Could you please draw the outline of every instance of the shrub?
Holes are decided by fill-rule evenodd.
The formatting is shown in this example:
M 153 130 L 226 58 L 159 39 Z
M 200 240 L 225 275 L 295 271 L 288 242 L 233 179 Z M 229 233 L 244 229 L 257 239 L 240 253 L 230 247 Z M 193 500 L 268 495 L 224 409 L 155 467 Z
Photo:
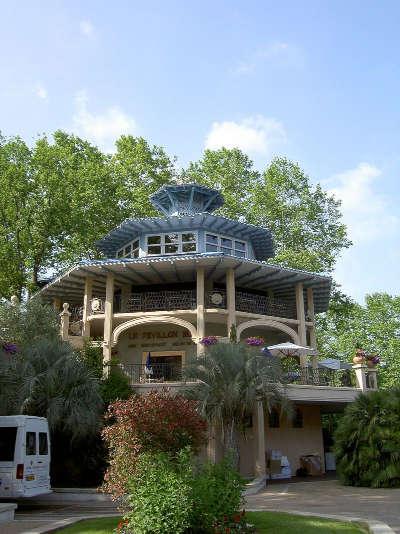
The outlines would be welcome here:
M 375 487 L 389 487 L 400 486 L 400 387 L 393 390 L 385 390 L 361 394 L 356 401 L 347 407 L 335 433 L 335 441 L 334 450 L 336 454 L 338 474 L 341 482 L 347 485 Z
M 238 512 L 243 504 L 242 494 L 244 487 L 244 481 L 237 471 L 233 467 L 232 459 L 228 457 L 216 464 L 208 462 L 199 467 L 192 479 L 193 499 L 193 506 L 191 518 L 191 523 L 193 532 L 213 532 L 216 527 L 224 525 L 224 523 L 240 523 L 241 517 Z
M 108 376 L 100 382 L 100 389 L 104 404 L 107 406 L 117 400 L 127 400 L 133 393 L 129 383 L 129 379 L 120 369 L 116 364 L 111 364 Z
M 104 490 L 119 496 L 125 493 L 127 481 L 135 472 L 135 465 L 139 454 L 145 452 L 163 452 L 175 454 L 183 448 L 189 446 L 196 452 L 205 441 L 206 435 L 206 424 L 197 411 L 197 403 L 178 395 L 173 395 L 167 390 L 152 392 L 146 395 L 134 397 L 124 401 L 117 401 L 109 406 L 107 418 L 111 424 L 103 430 L 103 436 L 110 451 L 110 464 L 105 477 Z
M 142 454 L 136 462 L 137 470 L 135 476 L 131 478 L 128 484 L 129 493 L 128 500 L 131 511 L 125 514 L 124 519 L 128 520 L 128 527 L 138 534 L 156 533 L 161 534 L 179 534 L 185 532 L 189 526 L 192 506 L 192 492 L 190 484 L 190 458 L 187 450 L 183 450 L 174 458 L 164 452 Z

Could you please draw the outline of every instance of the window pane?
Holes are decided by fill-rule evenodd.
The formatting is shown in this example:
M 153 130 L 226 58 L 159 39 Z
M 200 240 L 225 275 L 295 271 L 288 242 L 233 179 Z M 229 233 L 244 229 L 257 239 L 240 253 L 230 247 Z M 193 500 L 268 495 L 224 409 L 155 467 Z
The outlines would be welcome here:
M 117 252 L 117 257 L 120 258 L 123 256 L 123 250 L 121 250 Z
M 235 241 L 235 249 L 243 251 L 245 251 L 245 243 L 240 241 Z
M 149 236 L 147 239 L 147 241 L 149 245 L 154 244 L 160 244 L 161 242 L 161 236 L 157 235 L 159 236 Z
M 221 238 L 221 246 L 223 247 L 232 248 L 232 240 L 230 239 L 225 238 Z
M 134 258 L 138 258 L 139 256 L 139 249 L 135 249 L 132 253 L 132 257 Z
M 48 453 L 48 442 L 47 433 L 41 432 L 39 432 L 39 455 L 47 455 Z
M 223 247 L 221 247 L 221 252 L 225 253 L 226 254 L 232 254 L 232 249 Z
M 135 240 L 132 244 L 132 249 L 140 248 L 139 247 L 139 239 Z
M 165 245 L 165 252 L 166 254 L 177 253 L 178 251 L 178 245 L 172 244 L 173 245 L 169 244 L 170 245 Z
M 128 245 L 128 246 L 124 248 L 124 256 L 129 256 L 131 252 L 131 245 Z
M 206 244 L 206 252 L 214 252 L 218 251 L 218 247 L 216 245 Z
M 148 254 L 161 254 L 161 246 L 157 245 L 153 245 L 148 247 Z
M 183 233 L 182 236 L 182 241 L 185 242 L 192 241 L 196 241 L 196 235 L 193 233 Z
M 239 257 L 245 257 L 245 252 L 240 251 L 236 250 L 235 249 L 235 254 L 233 254 Z
M 0 461 L 9 462 L 14 460 L 14 453 L 17 431 L 17 427 L 0 427 Z
M 35 455 L 36 453 L 36 433 L 34 432 L 27 432 L 26 435 L 26 455 Z
M 218 236 L 211 234 L 206 234 L 206 242 L 209 243 L 214 244 L 218 244 Z
M 183 243 L 182 246 L 182 251 L 185 252 L 195 252 L 196 250 L 196 243 Z
M 170 233 L 172 234 L 165 234 L 165 243 L 177 243 L 178 241 L 178 234 L 174 233 Z

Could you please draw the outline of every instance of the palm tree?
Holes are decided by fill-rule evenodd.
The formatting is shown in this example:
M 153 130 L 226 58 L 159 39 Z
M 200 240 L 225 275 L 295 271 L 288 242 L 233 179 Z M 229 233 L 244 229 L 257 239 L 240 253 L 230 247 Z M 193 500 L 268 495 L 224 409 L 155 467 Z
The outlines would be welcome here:
M 82 361 L 79 360 L 69 343 L 63 342 L 59 339 L 48 339 L 42 338 L 22 347 L 18 353 L 2 358 L 0 362 L 0 415 L 23 414 L 42 416 L 47 418 L 52 432 L 66 433 L 74 439 L 78 439 L 95 433 L 99 430 L 101 418 L 102 402 L 98 382 Z
M 219 343 L 209 348 L 203 357 L 192 360 L 187 366 L 184 373 L 187 381 L 195 382 L 184 391 L 187 396 L 198 401 L 201 414 L 213 425 L 218 424 L 221 428 L 225 452 L 232 451 L 235 463 L 239 464 L 239 451 L 238 436 L 239 432 L 244 430 L 248 417 L 252 415 L 257 402 L 261 401 L 268 412 L 276 406 L 285 411 L 290 411 L 290 404 L 285 396 L 279 358 L 265 355 L 258 349 L 234 343 Z

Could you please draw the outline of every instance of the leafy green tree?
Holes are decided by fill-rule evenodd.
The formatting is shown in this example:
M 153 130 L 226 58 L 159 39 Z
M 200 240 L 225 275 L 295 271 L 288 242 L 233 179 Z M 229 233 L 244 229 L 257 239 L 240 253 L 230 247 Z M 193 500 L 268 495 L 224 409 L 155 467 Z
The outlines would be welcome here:
M 69 343 L 62 342 L 58 334 L 58 328 L 54 311 L 51 307 L 30 300 L 26 305 L 14 306 L 7 303 L 0 304 L 0 341 L 5 342 L 13 342 L 18 350 L 10 354 L 0 348 L 0 411 L 1 415 L 22 414 L 35 415 L 48 418 L 51 431 L 65 433 L 76 439 L 94 434 L 99 430 L 102 405 L 98 382 L 93 375 L 77 357 Z
M 248 222 L 268 228 L 272 231 L 276 249 L 273 261 L 292 267 L 306 269 L 318 272 L 328 272 L 332 271 L 340 251 L 351 244 L 346 235 L 346 226 L 341 222 L 340 202 L 324 191 L 320 185 L 313 186 L 309 178 L 297 163 L 281 157 L 273 159 L 262 175 L 253 168 L 253 162 L 239 150 L 224 148 L 216 151 L 206 150 L 202 159 L 190 165 L 184 175 L 184 180 L 197 182 L 220 189 L 225 198 L 225 205 L 218 211 L 222 214 L 235 219 L 241 217 Z
M 400 297 L 390 295 L 386 293 L 377 293 L 366 296 L 365 305 L 361 305 L 353 301 L 341 293 L 336 293 L 331 302 L 328 312 L 317 318 L 318 337 L 320 354 L 325 357 L 334 357 L 346 361 L 351 361 L 358 345 L 370 353 L 377 353 L 383 363 L 378 372 L 379 386 L 385 388 L 394 387 L 400 385 Z
M 127 217 L 149 215 L 151 211 L 147 196 L 162 184 L 171 180 L 173 175 L 173 162 L 160 147 L 152 147 L 142 138 L 124 137 L 117 141 L 117 153 L 111 157 L 86 141 L 61 131 L 56 131 L 51 138 L 40 137 L 30 149 L 21 138 L 0 138 L 0 219 L 0 296 L 9 297 L 13 292 L 20 296 L 26 290 L 31 291 L 37 288 L 39 278 L 48 275 L 49 271 L 61 269 L 84 256 L 95 257 L 99 255 L 93 243 Z
M 378 391 L 360 395 L 357 400 L 347 407 L 344 415 L 339 422 L 335 435 L 335 442 L 334 449 L 336 454 L 337 468 L 341 482 L 347 485 L 375 487 L 387 487 L 400 486 L 400 388 L 389 391 Z
M 188 387 L 185 393 L 188 397 L 198 401 L 200 412 L 210 424 L 216 425 L 222 429 L 223 441 L 225 452 L 232 451 L 237 466 L 239 461 L 239 447 L 238 440 L 239 432 L 244 430 L 249 417 L 253 414 L 257 400 L 261 400 L 268 411 L 278 405 L 284 410 L 290 410 L 290 405 L 281 390 L 282 378 L 280 362 L 278 358 L 265 356 L 258 350 L 251 349 L 241 344 L 231 343 L 220 343 L 210 347 L 202 358 L 196 358 L 185 367 L 185 375 L 188 381 L 196 381 L 193 385 Z

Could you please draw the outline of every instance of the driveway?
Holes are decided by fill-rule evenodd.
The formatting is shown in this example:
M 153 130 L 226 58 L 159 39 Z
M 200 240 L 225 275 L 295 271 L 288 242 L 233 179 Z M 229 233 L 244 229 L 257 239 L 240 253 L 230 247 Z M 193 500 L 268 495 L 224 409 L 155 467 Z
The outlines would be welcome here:
M 337 480 L 315 480 L 311 479 L 303 482 L 273 483 L 263 492 L 246 498 L 246 510 L 255 510 L 295 511 L 325 514 L 332 514 L 380 521 L 386 523 L 396 532 L 400 532 L 400 489 L 381 489 L 357 488 L 340 485 Z
M 0 524 L 0 534 L 35 534 L 52 527 L 57 523 L 74 518 L 91 517 L 95 517 L 111 515 L 116 515 L 117 511 L 114 503 L 102 502 L 65 502 L 64 504 L 58 503 L 41 503 L 33 500 L 30 502 L 18 502 L 18 508 L 15 515 L 15 520 L 11 523 Z

